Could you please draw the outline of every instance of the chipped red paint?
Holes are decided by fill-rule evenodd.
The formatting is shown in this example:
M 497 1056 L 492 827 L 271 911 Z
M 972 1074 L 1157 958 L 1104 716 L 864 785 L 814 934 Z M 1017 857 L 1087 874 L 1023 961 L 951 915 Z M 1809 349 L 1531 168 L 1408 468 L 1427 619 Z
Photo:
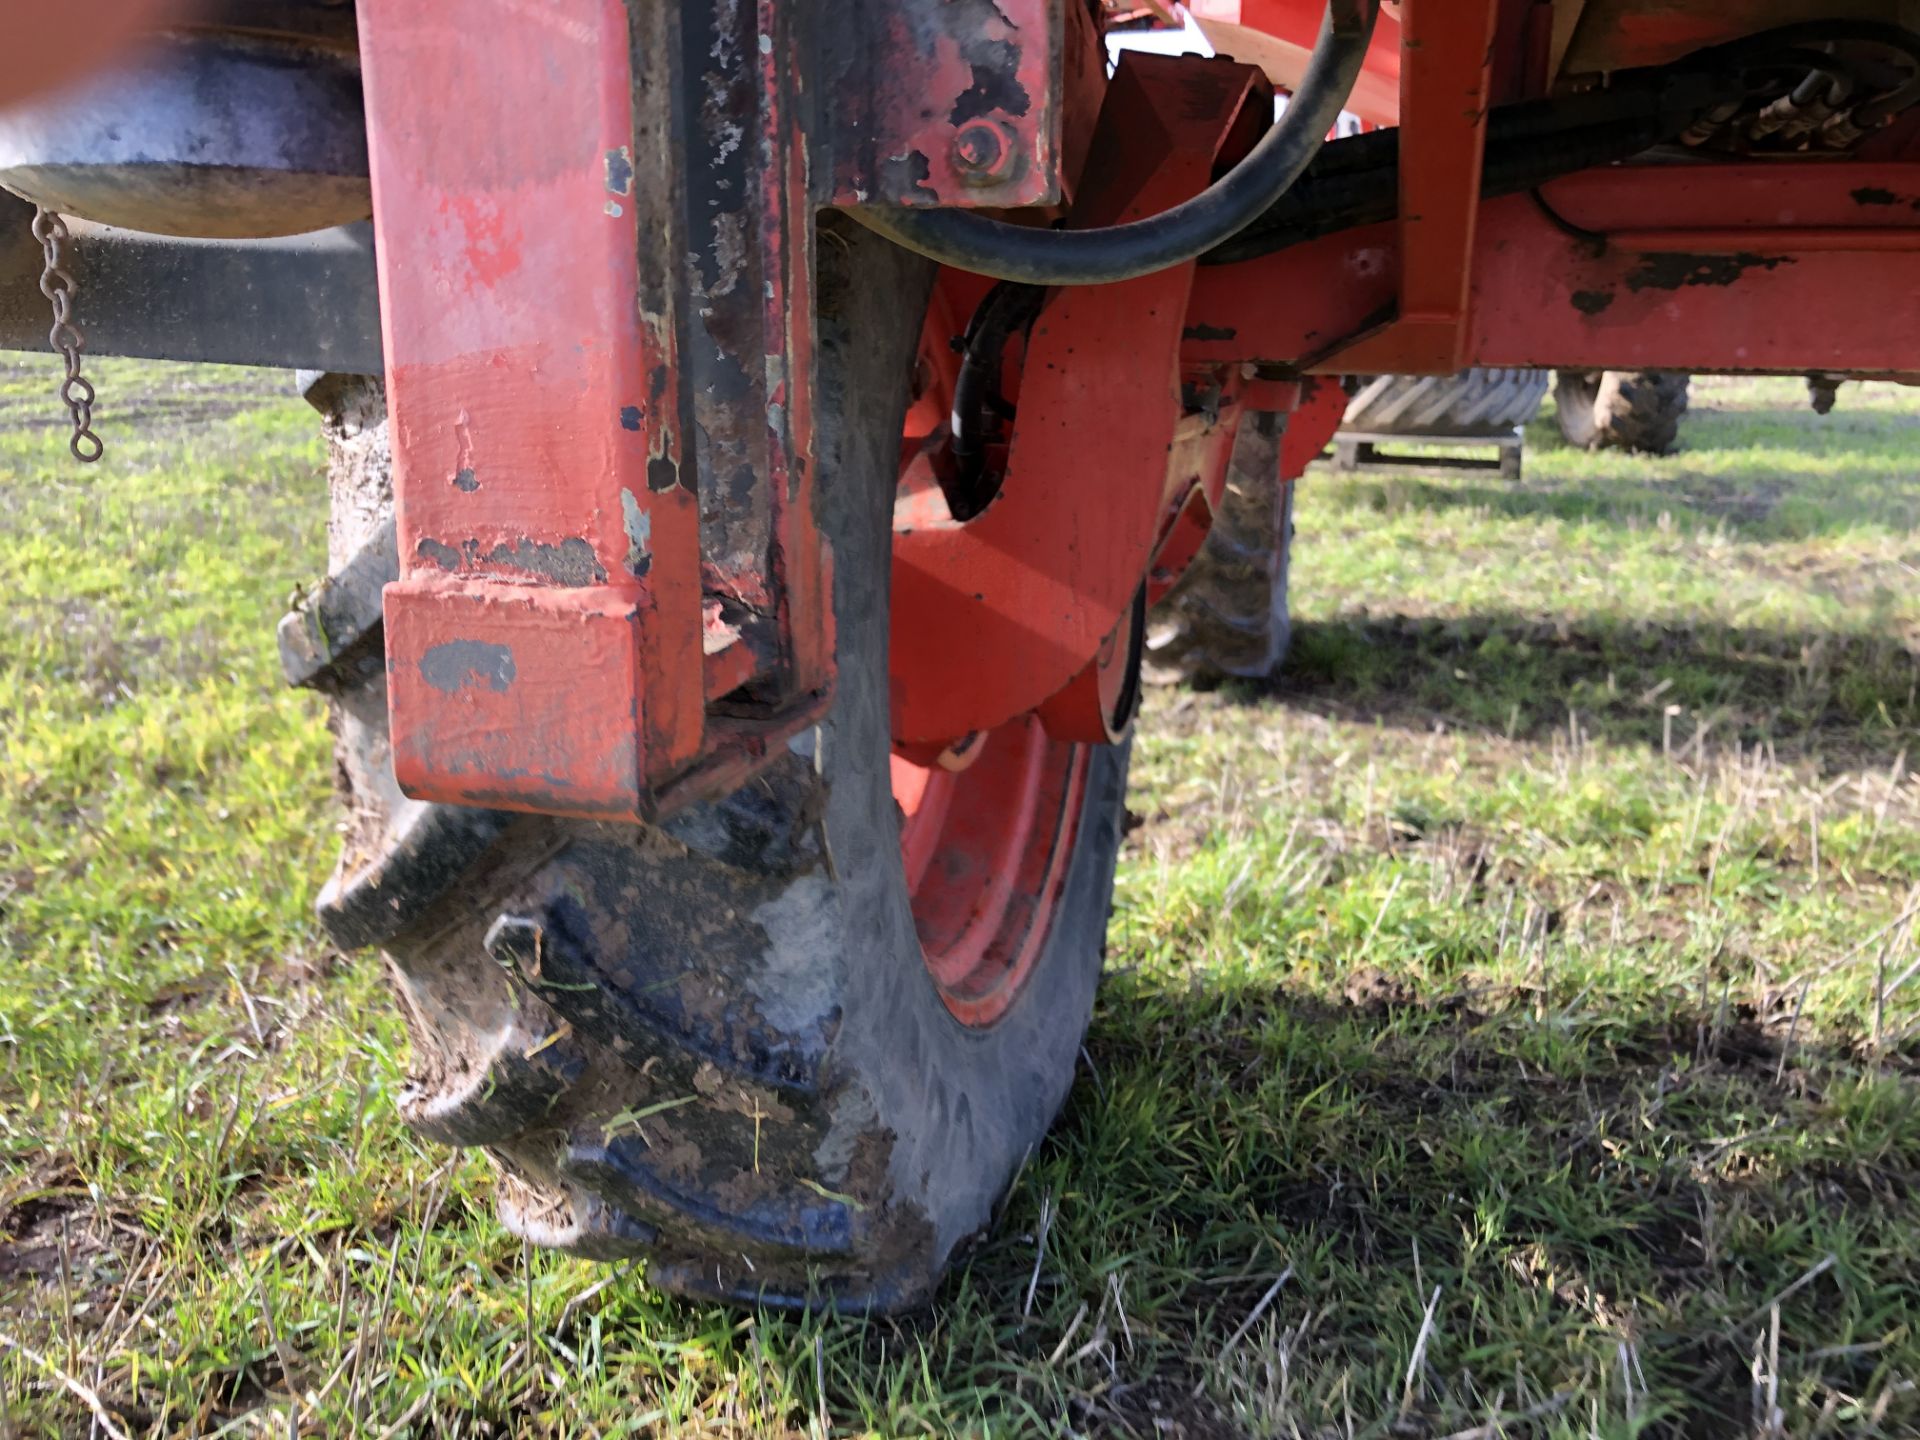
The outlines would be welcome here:
M 1092 10 L 1080 0 L 860 0 L 818 11 L 775 0 L 546 0 L 538 7 L 496 0 L 361 0 L 403 570 L 387 601 L 396 769 L 410 795 L 592 817 L 639 819 L 742 782 L 828 704 L 833 684 L 832 556 L 814 520 L 822 486 L 814 440 L 814 214 L 820 203 L 889 202 L 1060 212 L 1082 226 L 1153 213 L 1197 191 L 1267 123 L 1267 84 L 1245 65 L 1138 58 L 1108 87 Z M 1382 26 L 1357 103 L 1376 119 L 1403 118 L 1400 219 L 1232 267 L 1182 267 L 1122 285 L 1058 292 L 1007 356 L 1005 387 L 1020 401 L 997 499 L 969 522 L 953 522 L 931 477 L 953 376 L 928 379 L 910 420 L 894 562 L 893 719 L 905 751 L 928 759 L 965 734 L 1040 723 L 1078 741 L 1111 736 L 1138 595 L 1162 595 L 1205 540 L 1238 429 L 1253 414 L 1289 413 L 1279 478 L 1297 477 L 1337 423 L 1343 397 L 1312 375 L 1489 364 L 1908 373 L 1920 266 L 1920 164 L 1881 161 L 1610 167 L 1547 185 L 1543 198 L 1476 199 L 1489 97 L 1539 91 L 1558 36 L 1527 0 L 1405 0 Z M 1709 16 L 1633 0 L 1615 34 L 1579 33 L 1574 53 L 1655 58 L 1757 28 L 1765 8 L 1740 0 Z M 1284 70 L 1317 25 L 1321 0 L 1207 0 L 1205 12 L 1267 36 L 1266 61 Z M 927 333 L 951 337 L 986 283 L 948 274 Z M 632 56 L 660 57 L 636 86 Z
M 582 690 L 611 697 L 640 693 L 641 623 L 637 607 L 608 586 L 573 589 L 527 586 L 488 586 L 427 580 L 389 599 L 387 615 L 391 707 L 400 715 L 431 714 L 435 723 L 395 733 L 393 751 L 396 773 L 404 777 L 431 776 L 433 798 L 448 802 L 618 818 L 628 815 L 644 774 L 640 731 L 631 723 L 581 731 L 578 721 Z M 490 669 L 435 667 L 436 652 L 488 651 L 499 659 Z M 549 742 L 542 748 L 527 745 L 530 734 Z
M 556 0 L 539 8 L 460 0 L 429 7 L 372 0 L 363 11 L 403 574 L 386 596 L 396 771 L 415 797 L 602 818 L 645 819 L 740 779 L 821 712 L 833 684 L 830 559 L 814 521 L 812 214 L 794 7 L 771 1 L 660 6 L 612 0 Z M 481 643 L 506 647 L 517 678 L 507 687 L 436 686 L 421 664 Z M 709 68 L 661 65 L 654 84 L 635 85 L 631 56 L 669 54 L 682 43 Z M 702 517 L 702 494 L 725 500 Z
M 894 738 L 910 744 L 936 743 L 995 727 L 1036 707 L 1074 679 L 1114 634 L 1146 573 L 1163 524 L 1169 461 L 1183 419 L 1178 348 L 1195 266 L 1188 265 L 1122 284 L 1058 292 L 1037 319 L 1027 345 L 1010 454 L 1000 494 L 982 514 L 962 524 L 942 517 L 895 528 L 892 663 Z M 1163 57 L 1132 56 L 1112 82 L 1075 219 L 1089 225 L 1154 213 L 1203 188 L 1243 119 L 1264 123 L 1268 89 L 1256 70 L 1227 63 L 1197 67 Z M 1098 485 L 1098 500 L 1063 480 L 1071 475 Z M 1143 175 L 1133 160 L 1142 153 L 1158 155 L 1157 167 Z

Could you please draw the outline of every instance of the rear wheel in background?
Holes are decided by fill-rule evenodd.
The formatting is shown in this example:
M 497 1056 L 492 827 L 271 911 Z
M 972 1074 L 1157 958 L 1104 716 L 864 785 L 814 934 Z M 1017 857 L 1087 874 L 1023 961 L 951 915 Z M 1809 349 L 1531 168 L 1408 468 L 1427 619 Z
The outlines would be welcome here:
M 1678 447 L 1679 429 L 1689 405 L 1690 375 L 1653 371 L 1560 371 L 1556 373 L 1555 390 L 1559 429 L 1569 444 L 1585 450 L 1618 449 L 1656 455 L 1670 454 Z
M 1367 379 L 1349 404 L 1341 429 L 1371 434 L 1475 438 L 1507 435 L 1530 422 L 1538 412 L 1549 387 L 1548 372 L 1532 369 L 1476 368 L 1448 376 L 1385 375 Z
M 1287 417 L 1265 412 L 1248 418 L 1236 442 L 1220 507 L 1204 546 L 1181 580 L 1153 610 L 1147 628 L 1142 674 L 1154 684 L 1267 677 L 1283 664 L 1291 639 L 1288 591 L 1295 482 L 1281 478 L 1280 454 Z
M 1016 721 L 928 764 L 893 755 L 887 689 L 890 516 L 927 276 L 920 262 L 854 226 L 820 247 L 818 448 L 824 528 L 833 544 L 839 680 L 831 716 L 740 792 L 654 828 L 583 823 L 421 804 L 398 795 L 388 757 L 378 592 L 394 565 L 390 489 L 377 387 L 358 386 L 332 405 L 334 578 L 282 627 L 290 673 L 333 697 L 348 843 L 320 908 L 340 944 L 381 948 L 413 1039 L 412 1073 L 398 1105 L 424 1135 L 486 1150 L 497 1166 L 496 1204 L 507 1227 L 537 1243 L 600 1258 L 645 1254 L 656 1282 L 682 1292 L 776 1303 L 894 1308 L 925 1298 L 958 1244 L 985 1226 L 1001 1191 L 1043 1137 L 1070 1085 L 1099 973 L 1123 811 L 1127 749 L 1053 742 L 1033 720 Z

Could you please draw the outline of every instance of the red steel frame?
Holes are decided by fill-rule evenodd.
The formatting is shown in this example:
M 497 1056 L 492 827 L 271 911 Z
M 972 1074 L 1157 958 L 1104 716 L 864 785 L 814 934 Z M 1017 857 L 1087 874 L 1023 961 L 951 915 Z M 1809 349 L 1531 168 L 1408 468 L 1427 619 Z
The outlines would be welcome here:
M 1169 494 L 1189 484 L 1198 444 L 1203 467 L 1214 430 L 1231 439 L 1239 374 L 1232 366 L 1220 369 L 1224 422 L 1184 425 L 1179 343 L 1196 266 L 1190 264 L 1122 284 L 1060 291 L 1039 318 L 1028 342 L 1012 444 L 999 496 L 983 515 L 961 524 L 935 514 L 897 529 L 894 546 L 892 696 L 895 738 L 910 745 L 939 744 L 994 727 L 1035 708 L 1069 685 L 1114 634 L 1130 611 L 1169 515 Z M 1076 217 L 1095 225 L 1155 213 L 1203 188 L 1237 131 L 1242 151 L 1265 121 L 1270 93 L 1256 71 L 1238 65 L 1194 67 L 1161 57 L 1139 57 L 1116 78 L 1095 144 Z M 1099 503 L 1064 478 L 1077 474 L 1099 477 Z M 1144 151 L 1159 161 L 1144 175 L 1133 162 Z
M 534 8 L 490 0 L 367 0 L 361 7 L 403 575 L 386 602 L 395 771 L 405 791 L 420 798 L 609 819 L 649 819 L 666 806 L 738 784 L 780 742 L 817 718 L 832 685 L 828 556 L 815 526 L 811 360 L 813 208 L 792 8 L 564 0 Z M 701 516 L 701 476 L 732 487 L 724 515 Z M 696 76 L 691 55 L 754 55 L 754 63 Z M 634 54 L 668 58 L 636 78 Z
M 423 798 L 600 818 L 641 819 L 741 779 L 825 705 L 833 682 L 829 554 L 814 524 L 811 355 L 813 208 L 827 202 L 1023 207 L 1093 225 L 1161 209 L 1198 190 L 1263 124 L 1264 89 L 1247 66 L 1144 61 L 1106 88 L 1088 10 L 1076 0 L 854 0 L 827 13 L 774 0 L 554 0 L 535 7 L 494 0 L 361 0 L 403 569 L 386 602 L 395 763 L 403 788 Z M 965 525 L 908 505 L 896 541 L 894 663 L 896 737 L 920 757 L 1036 711 L 1057 739 L 1107 739 L 1139 595 L 1162 593 L 1200 546 L 1241 415 L 1296 406 L 1302 377 L 1498 364 L 1911 374 L 1920 287 L 1920 167 L 1895 140 L 1868 147 L 1869 159 L 1610 168 L 1483 204 L 1477 195 L 1490 101 L 1544 88 L 1555 56 L 1655 62 L 1766 24 L 1763 0 L 1735 0 L 1722 11 L 1634 5 L 1615 33 L 1565 32 L 1535 0 L 1404 0 L 1379 40 L 1357 103 L 1403 125 L 1400 218 L 1230 267 L 1196 267 L 1051 297 L 1027 344 L 1020 405 L 998 499 Z M 1209 12 L 1300 47 L 1318 25 L 1319 0 L 1207 0 Z M 1338 408 L 1325 384 L 1289 432 L 1288 475 Z
M 675 398 L 677 343 L 671 316 L 643 310 L 627 12 L 621 4 L 587 0 L 547 8 L 377 0 L 361 8 L 380 257 L 402 578 L 386 595 L 394 760 L 401 785 L 420 797 L 509 807 L 525 805 L 596 817 L 640 816 L 652 787 L 699 755 L 703 736 L 702 635 L 698 497 L 682 479 L 690 444 Z M 448 97 L 464 96 L 458 124 L 448 124 Z
M 1400 283 L 1395 315 L 1383 330 L 1360 341 L 1344 353 L 1341 368 L 1348 373 L 1450 372 L 1465 365 L 1469 262 L 1474 247 L 1499 0 L 1454 0 L 1443 10 L 1431 0 L 1406 5 L 1401 30 Z
M 1920 317 L 1920 230 L 1912 225 L 1911 197 L 1920 197 L 1920 164 L 1789 163 L 1685 167 L 1616 168 L 1570 177 L 1543 188 L 1552 216 L 1531 196 L 1498 199 L 1484 206 L 1470 268 L 1467 354 L 1476 365 L 1764 372 L 1913 373 L 1920 365 L 1914 338 Z M 1186 353 L 1191 362 L 1262 361 L 1325 374 L 1342 371 L 1348 337 L 1364 334 L 1395 295 L 1396 228 L 1385 224 L 1324 239 L 1250 264 L 1203 272 L 1195 289 Z M 1910 197 L 1906 205 L 1880 203 L 1887 196 Z

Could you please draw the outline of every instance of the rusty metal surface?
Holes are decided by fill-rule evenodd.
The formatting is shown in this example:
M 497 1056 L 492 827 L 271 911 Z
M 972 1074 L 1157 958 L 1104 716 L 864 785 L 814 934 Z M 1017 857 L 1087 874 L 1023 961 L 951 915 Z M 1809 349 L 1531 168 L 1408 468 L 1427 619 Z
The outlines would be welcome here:
M 677 364 L 690 407 L 684 423 L 701 511 L 704 593 L 718 608 L 709 636 L 737 635 L 766 676 L 743 699 L 772 712 L 802 697 L 823 695 L 831 677 L 822 554 L 813 526 L 812 409 L 813 229 L 795 56 L 810 44 L 810 30 L 791 6 L 700 0 L 680 6 L 677 38 L 668 22 L 634 6 L 636 26 L 656 26 L 659 45 L 677 44 L 682 63 L 671 83 L 681 87 L 659 123 L 682 127 L 688 151 L 636 191 L 634 203 L 646 216 L 666 216 L 688 265 L 683 292 L 670 299 L 677 312 Z
M 75 89 L 0 112 L 0 186 L 68 215 L 148 233 L 209 238 L 269 237 L 308 232 L 365 219 L 370 212 L 364 118 L 356 60 L 332 46 L 281 37 L 196 30 L 156 36 L 122 64 Z
M 1063 97 L 1086 88 L 1105 65 L 1084 0 L 853 0 L 843 8 L 832 87 L 833 203 L 988 208 L 1051 206 L 1070 198 L 1074 153 Z

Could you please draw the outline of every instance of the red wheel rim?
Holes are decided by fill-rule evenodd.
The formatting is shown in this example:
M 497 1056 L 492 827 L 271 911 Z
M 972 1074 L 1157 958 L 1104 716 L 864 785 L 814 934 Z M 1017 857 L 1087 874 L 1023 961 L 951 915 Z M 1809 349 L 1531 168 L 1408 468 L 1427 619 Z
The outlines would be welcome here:
M 1049 739 L 1037 720 L 1028 716 L 975 741 L 978 758 L 961 772 L 895 755 L 892 761 L 893 793 L 902 813 L 902 852 L 916 927 L 928 973 L 954 1017 L 970 1026 L 988 1026 L 1006 1014 L 1030 979 L 1044 949 L 1067 874 L 1084 799 L 1086 759 L 1084 748 Z
M 1067 875 L 1084 801 L 1087 753 L 1083 747 L 1050 738 L 1036 717 L 1027 716 L 971 740 L 963 757 L 952 751 L 942 757 L 894 754 L 891 771 L 893 794 L 902 816 L 901 848 L 914 918 L 927 971 L 951 1014 L 968 1027 L 988 1027 L 1005 1015 L 1029 983 L 1046 945 Z M 953 342 L 984 290 L 985 283 L 949 271 L 934 293 L 920 347 L 902 452 L 903 482 L 914 456 L 943 437 L 959 360 Z M 946 507 L 923 469 L 916 484 L 902 489 L 896 523 L 912 524 L 918 506 Z

